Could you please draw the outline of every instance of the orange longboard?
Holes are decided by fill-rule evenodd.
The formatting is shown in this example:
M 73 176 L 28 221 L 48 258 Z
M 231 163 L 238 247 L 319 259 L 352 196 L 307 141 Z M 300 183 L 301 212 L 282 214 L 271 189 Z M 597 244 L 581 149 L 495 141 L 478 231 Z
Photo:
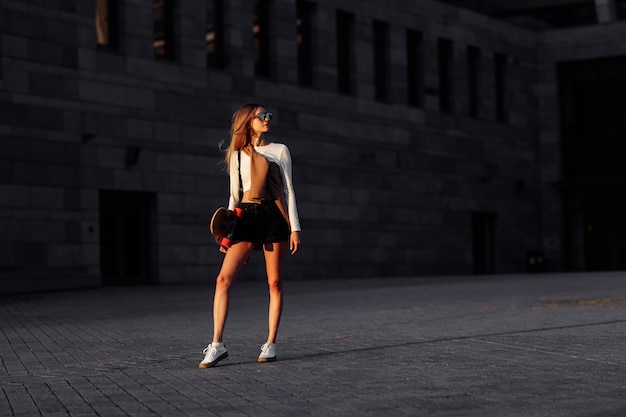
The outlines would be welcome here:
M 243 215 L 244 210 L 240 208 L 236 208 L 233 210 L 228 210 L 224 207 L 220 207 L 213 214 L 210 224 L 210 230 L 218 244 L 223 247 L 228 248 L 232 245 L 233 241 L 232 241 L 237 222 Z

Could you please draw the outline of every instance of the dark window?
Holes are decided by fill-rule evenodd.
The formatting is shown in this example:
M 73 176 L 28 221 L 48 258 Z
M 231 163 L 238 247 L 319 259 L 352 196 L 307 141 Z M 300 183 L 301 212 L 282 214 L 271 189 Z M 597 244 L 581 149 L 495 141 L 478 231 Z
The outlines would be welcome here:
M 598 178 L 614 175 L 620 178 L 626 174 L 626 166 L 623 161 L 623 156 L 626 152 L 626 91 L 626 56 L 601 59 L 559 63 L 558 68 L 560 99 L 561 134 L 564 154 L 563 159 L 564 174 L 574 176 L 594 176 Z M 622 180 L 613 179 L 618 183 Z
M 478 47 L 469 46 L 467 51 L 468 99 L 468 114 L 474 118 L 478 117 L 479 107 L 479 82 L 481 50 Z
M 2 57 L 4 52 L 3 49 L 3 43 L 2 38 L 3 40 L 2 32 L 3 34 L 3 29 L 1 25 L 0 26 L 0 79 L 4 78 L 3 77 L 3 67 L 2 63 L 3 61 Z
M 154 216 L 156 200 L 155 195 L 150 193 L 115 191 L 100 191 L 100 266 L 103 285 L 131 285 L 148 284 L 154 282 L 152 274 L 154 270 L 155 240 Z
M 102 47 L 117 48 L 119 47 L 119 0 L 97 0 L 96 7 L 96 30 L 97 44 Z
M 336 42 L 337 62 L 338 84 L 338 92 L 351 95 L 354 91 L 353 82 L 353 43 L 354 21 L 354 14 L 347 12 L 338 10 L 336 14 Z
M 441 37 L 438 41 L 438 60 L 440 109 L 442 112 L 453 113 L 453 97 L 454 91 L 453 87 L 454 83 L 453 66 L 453 45 L 452 41 Z
M 271 77 L 271 60 L 270 37 L 270 25 L 269 0 L 254 0 L 254 17 L 253 32 L 255 55 L 255 72 L 257 76 Z
M 386 101 L 388 98 L 388 80 L 389 56 L 389 24 L 375 20 L 373 23 L 373 27 L 374 63 L 374 75 L 375 99 L 381 101 Z
M 423 68 L 423 40 L 422 33 L 414 30 L 407 30 L 406 39 L 407 68 L 408 104 L 411 106 L 419 107 L 423 105 L 423 79 L 424 75 Z
M 311 2 L 299 0 L 297 4 L 297 20 L 296 24 L 297 28 L 298 60 L 298 80 L 301 85 L 309 86 L 313 86 L 313 41 L 312 20 L 315 6 Z
M 473 270 L 474 274 L 491 274 L 495 273 L 495 242 L 496 214 L 492 213 L 472 213 L 472 232 L 473 254 Z
M 154 0 L 154 52 L 156 57 L 172 60 L 175 58 L 174 42 L 175 20 L 175 0 Z
M 626 20 L 626 0 L 616 0 L 616 8 L 617 16 L 619 20 Z
M 508 118 L 507 115 L 505 98 L 506 90 L 506 69 L 507 59 L 506 55 L 500 53 L 496 53 L 494 58 L 495 90 L 495 104 L 496 118 L 497 122 L 506 123 Z
M 223 68 L 225 64 L 224 59 L 224 0 L 209 0 L 207 3 L 206 34 L 207 60 L 208 67 Z

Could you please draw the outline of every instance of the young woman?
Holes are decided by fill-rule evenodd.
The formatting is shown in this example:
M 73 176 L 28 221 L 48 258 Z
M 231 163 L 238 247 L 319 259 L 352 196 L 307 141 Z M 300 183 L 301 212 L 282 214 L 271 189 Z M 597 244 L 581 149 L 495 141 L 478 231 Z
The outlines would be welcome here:
M 269 131 L 272 114 L 259 104 L 251 103 L 243 106 L 233 115 L 231 129 L 231 141 L 225 157 L 230 177 L 230 189 L 229 210 L 240 207 L 245 211 L 238 223 L 233 238 L 235 242 L 226 251 L 222 266 L 217 278 L 213 306 L 214 331 L 212 343 L 202 352 L 206 355 L 199 365 L 200 369 L 212 367 L 229 355 L 222 339 L 229 306 L 229 289 L 238 272 L 255 249 L 263 250 L 270 296 L 268 321 L 269 329 L 267 341 L 262 346 L 257 362 L 270 362 L 276 360 L 275 342 L 283 306 L 282 281 L 282 270 L 287 248 L 295 255 L 300 246 L 300 227 L 292 178 L 292 165 L 290 153 L 285 145 L 266 141 L 265 134 Z

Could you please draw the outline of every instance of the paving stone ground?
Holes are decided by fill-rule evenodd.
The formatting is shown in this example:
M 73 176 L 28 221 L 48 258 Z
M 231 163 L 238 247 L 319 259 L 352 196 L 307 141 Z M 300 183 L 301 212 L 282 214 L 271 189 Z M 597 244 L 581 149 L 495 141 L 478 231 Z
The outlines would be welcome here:
M 514 275 L 483 278 L 469 277 L 291 281 L 285 283 L 286 304 L 278 342 L 278 362 L 262 364 L 255 362 L 266 332 L 267 291 L 264 282 L 236 282 L 225 337 L 230 357 L 214 369 L 197 368 L 212 330 L 211 318 L 212 282 L 205 286 L 105 288 L 63 292 L 0 296 L 0 416 L 377 416 L 626 416 L 626 273 Z

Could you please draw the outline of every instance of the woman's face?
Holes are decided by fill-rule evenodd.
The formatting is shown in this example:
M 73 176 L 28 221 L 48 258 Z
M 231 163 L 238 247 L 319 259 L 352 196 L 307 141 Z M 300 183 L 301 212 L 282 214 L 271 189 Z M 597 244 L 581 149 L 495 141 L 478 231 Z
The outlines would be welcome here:
M 266 111 L 264 107 L 258 107 L 255 112 L 255 115 L 251 123 L 251 127 L 255 134 L 260 134 L 268 132 L 270 128 L 269 124 L 272 117 L 271 113 Z

